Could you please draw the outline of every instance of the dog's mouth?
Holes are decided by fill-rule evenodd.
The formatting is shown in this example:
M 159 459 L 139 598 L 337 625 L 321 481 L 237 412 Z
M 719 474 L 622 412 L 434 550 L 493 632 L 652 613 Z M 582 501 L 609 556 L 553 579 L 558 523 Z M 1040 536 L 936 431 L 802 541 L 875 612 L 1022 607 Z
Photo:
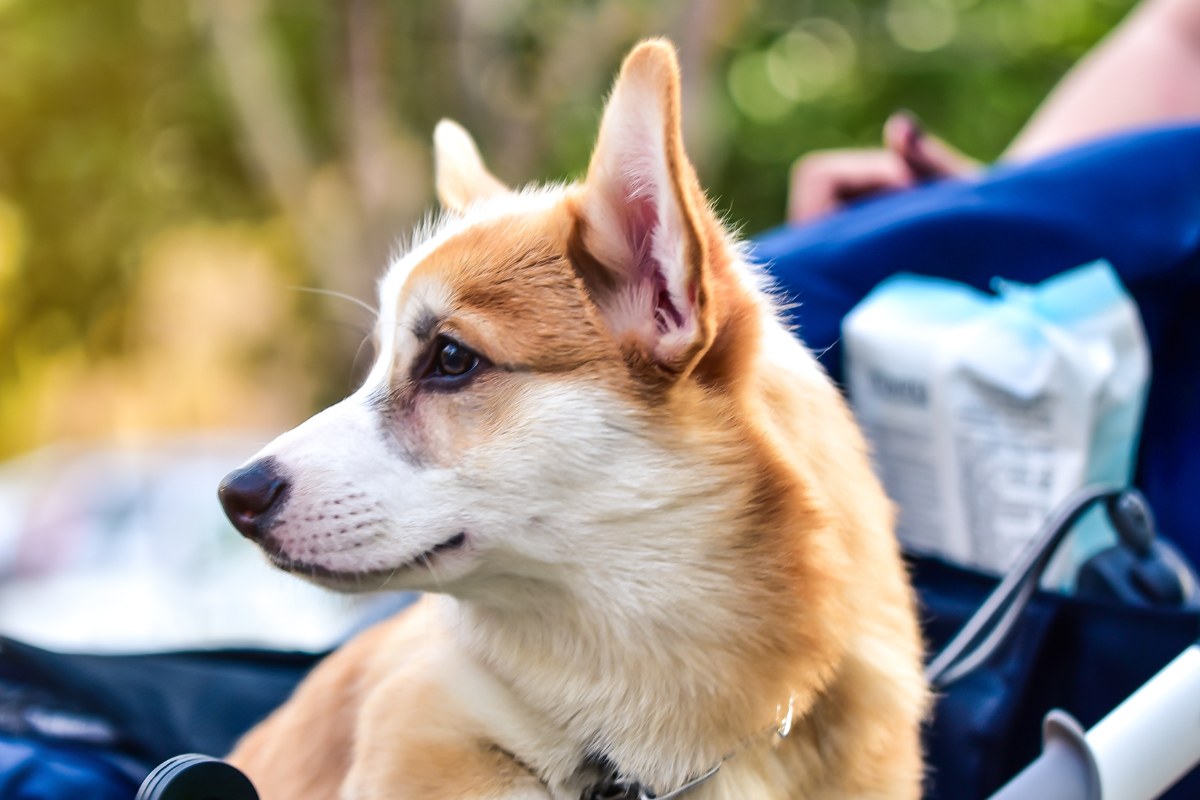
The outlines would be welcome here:
M 337 570 L 321 565 L 292 558 L 272 543 L 263 543 L 263 548 L 272 564 L 284 571 L 336 586 L 369 584 L 374 581 L 384 582 L 397 575 L 413 569 L 427 569 L 440 557 L 463 548 L 467 541 L 467 533 L 463 531 L 395 566 L 362 570 Z

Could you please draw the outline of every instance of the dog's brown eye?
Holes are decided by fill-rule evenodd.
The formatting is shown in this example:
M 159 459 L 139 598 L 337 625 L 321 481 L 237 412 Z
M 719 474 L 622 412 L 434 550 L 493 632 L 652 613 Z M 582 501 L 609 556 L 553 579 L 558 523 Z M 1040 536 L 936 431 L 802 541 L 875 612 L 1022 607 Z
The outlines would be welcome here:
M 457 342 L 447 338 L 442 338 L 434 345 L 437 349 L 435 354 L 433 375 L 451 378 L 464 376 L 474 370 L 479 365 L 479 359 L 476 354 Z
M 469 384 L 482 366 L 489 366 L 489 362 L 483 357 L 449 336 L 441 335 L 435 339 L 415 366 L 414 378 L 424 387 L 437 391 L 455 391 Z

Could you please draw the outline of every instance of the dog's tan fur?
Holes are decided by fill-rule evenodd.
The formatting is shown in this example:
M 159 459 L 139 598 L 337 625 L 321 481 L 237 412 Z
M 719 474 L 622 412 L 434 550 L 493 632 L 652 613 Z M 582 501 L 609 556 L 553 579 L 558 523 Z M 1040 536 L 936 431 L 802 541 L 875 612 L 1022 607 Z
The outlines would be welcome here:
M 490 366 L 460 392 L 424 392 L 409 376 L 409 345 L 388 347 L 372 375 L 388 391 L 369 400 L 396 452 L 442 482 L 471 477 L 453 490 L 484 511 L 462 511 L 471 544 L 437 562 L 394 569 L 386 586 L 446 590 L 357 638 L 323 662 L 284 706 L 244 738 L 230 759 L 252 777 L 265 799 L 334 798 L 349 800 L 576 798 L 588 782 L 579 765 L 598 756 L 663 794 L 733 754 L 690 798 L 917 798 L 921 780 L 918 728 L 927 703 L 913 600 L 892 533 L 892 513 L 865 455 L 864 443 L 838 393 L 780 323 L 735 241 L 714 217 L 684 153 L 679 123 L 679 76 L 671 46 L 653 40 L 635 48 L 621 71 L 586 181 L 529 197 L 512 194 L 485 169 L 466 133 L 444 125 L 438 131 L 438 193 L 457 221 L 414 250 L 383 285 L 384 314 L 399 328 L 423 306 L 440 304 L 431 325 L 486 356 Z M 630 197 L 614 197 L 628 169 L 620 148 L 644 148 L 637 124 L 662 124 L 656 212 L 677 214 L 653 230 L 678 245 L 679 266 L 653 298 L 637 294 L 612 228 Z M 342 572 L 390 567 L 379 538 L 418 554 L 437 538 L 388 529 L 360 547 L 301 526 L 298 512 L 277 520 L 279 550 Z M 266 451 L 293 471 L 299 493 L 316 439 L 364 434 L 375 423 L 341 422 L 336 406 Z M 495 494 L 527 491 L 529 544 L 507 545 L 505 526 L 514 514 Z M 598 438 L 595 451 L 629 459 L 630 482 L 598 460 L 574 466 Z M 439 530 L 454 503 L 435 499 L 419 519 Z M 791 701 L 796 725 L 785 740 L 767 732 Z M 564 396 L 581 415 L 576 426 L 555 416 Z

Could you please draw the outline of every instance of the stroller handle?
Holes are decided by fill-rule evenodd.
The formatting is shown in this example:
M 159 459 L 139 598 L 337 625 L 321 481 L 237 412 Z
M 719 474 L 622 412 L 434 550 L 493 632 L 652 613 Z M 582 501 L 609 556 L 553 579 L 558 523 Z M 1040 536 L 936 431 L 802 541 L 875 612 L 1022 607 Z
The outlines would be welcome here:
M 990 800 L 1038 800 L 1052 796 L 1058 800 L 1152 800 L 1162 794 L 1200 762 L 1200 643 L 1188 648 L 1146 684 L 1085 733 L 1068 713 L 1053 710 L 1046 719 L 1044 753 L 996 794 Z

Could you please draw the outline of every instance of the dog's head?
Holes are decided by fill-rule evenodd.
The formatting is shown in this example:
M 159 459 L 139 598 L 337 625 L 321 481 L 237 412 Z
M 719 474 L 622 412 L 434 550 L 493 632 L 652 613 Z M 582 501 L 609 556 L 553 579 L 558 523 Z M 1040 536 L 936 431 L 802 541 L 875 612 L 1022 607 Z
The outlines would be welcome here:
M 486 169 L 470 136 L 455 124 L 443 121 L 435 132 L 437 188 L 445 213 L 419 233 L 382 280 L 377 359 L 359 391 L 279 438 L 223 482 L 219 493 L 230 519 L 280 566 L 337 589 L 417 588 L 470 594 L 511 576 L 522 581 L 573 581 L 588 571 L 638 572 L 638 583 L 653 582 L 668 550 L 676 560 L 699 546 L 695 529 L 747 482 L 730 478 L 740 468 L 723 398 L 734 390 L 740 366 L 760 328 L 760 303 L 738 265 L 737 249 L 713 216 L 681 144 L 679 70 L 670 45 L 651 40 L 628 56 L 609 100 L 586 179 L 579 184 L 510 191 Z

